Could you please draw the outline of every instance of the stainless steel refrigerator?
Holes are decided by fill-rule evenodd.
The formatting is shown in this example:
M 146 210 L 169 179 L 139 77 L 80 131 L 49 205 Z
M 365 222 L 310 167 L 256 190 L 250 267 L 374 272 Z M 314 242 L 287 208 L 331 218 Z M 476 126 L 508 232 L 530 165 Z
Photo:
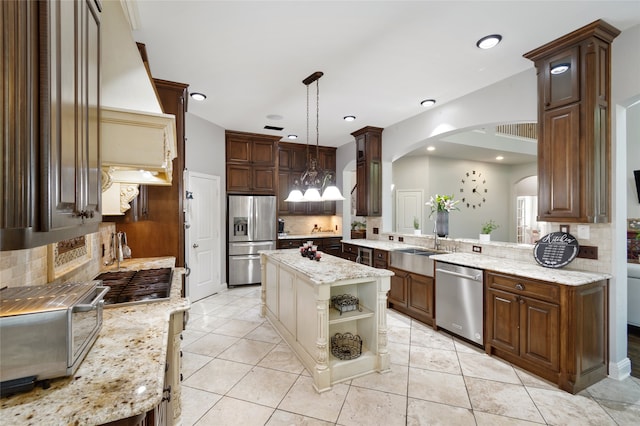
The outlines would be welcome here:
M 275 196 L 241 195 L 230 195 L 227 200 L 228 244 L 228 251 L 227 278 L 228 286 L 233 286 L 251 284 L 260 284 L 261 278 L 260 257 L 258 253 L 261 250 L 274 250 L 276 246 L 277 227 L 276 218 L 276 209 L 277 205 Z

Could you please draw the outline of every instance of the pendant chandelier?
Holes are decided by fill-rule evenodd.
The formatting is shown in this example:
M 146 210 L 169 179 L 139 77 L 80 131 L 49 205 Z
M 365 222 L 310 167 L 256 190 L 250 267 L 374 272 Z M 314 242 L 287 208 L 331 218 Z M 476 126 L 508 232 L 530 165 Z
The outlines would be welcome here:
M 307 109 L 306 120 L 307 138 L 306 169 L 302 174 L 299 181 L 294 180 L 294 188 L 289 195 L 284 201 L 289 202 L 309 202 L 332 201 L 340 201 L 345 199 L 335 184 L 335 177 L 332 172 L 322 170 L 318 162 L 319 158 L 319 78 L 323 76 L 323 72 L 318 71 L 303 80 L 307 88 Z M 314 81 L 316 84 L 316 151 L 315 158 L 311 157 L 309 147 L 309 87 Z

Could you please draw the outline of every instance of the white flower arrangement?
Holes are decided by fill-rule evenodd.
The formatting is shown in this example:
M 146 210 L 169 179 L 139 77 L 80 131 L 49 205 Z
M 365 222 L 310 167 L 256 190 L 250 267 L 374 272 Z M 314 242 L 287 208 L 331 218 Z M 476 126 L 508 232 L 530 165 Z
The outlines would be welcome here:
M 435 197 L 431 196 L 429 201 L 424 204 L 431 207 L 430 217 L 436 212 L 445 211 L 450 212 L 453 210 L 460 210 L 456 205 L 461 201 L 459 200 L 453 200 L 453 195 L 442 195 L 436 194 Z

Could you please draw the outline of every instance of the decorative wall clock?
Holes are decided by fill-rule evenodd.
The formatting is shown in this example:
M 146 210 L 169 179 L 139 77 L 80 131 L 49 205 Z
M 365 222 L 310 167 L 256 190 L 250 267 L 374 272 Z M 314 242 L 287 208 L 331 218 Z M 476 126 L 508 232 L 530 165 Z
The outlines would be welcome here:
M 462 197 L 461 200 L 462 204 L 469 208 L 475 209 L 480 207 L 486 203 L 486 197 L 489 189 L 486 186 L 486 179 L 483 177 L 481 172 L 474 170 L 470 171 L 466 172 L 461 180 L 460 193 Z

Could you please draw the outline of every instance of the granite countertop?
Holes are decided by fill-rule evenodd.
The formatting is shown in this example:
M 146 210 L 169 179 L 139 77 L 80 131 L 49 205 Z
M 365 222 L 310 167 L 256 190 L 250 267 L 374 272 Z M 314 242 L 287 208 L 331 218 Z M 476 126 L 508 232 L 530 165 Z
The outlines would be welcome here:
M 370 248 L 391 251 L 402 249 L 415 248 L 419 248 L 427 250 L 432 250 L 420 246 L 397 242 L 391 241 L 378 240 L 364 239 L 343 239 L 341 242 L 360 246 Z
M 522 277 L 535 279 L 567 285 L 577 286 L 611 278 L 611 275 L 605 273 L 587 272 L 564 269 L 547 268 L 536 264 L 470 253 L 451 253 L 447 254 L 439 254 L 430 256 L 431 259 L 482 269 L 505 273 Z
M 304 274 L 315 284 L 329 284 L 343 280 L 373 277 L 386 277 L 394 275 L 393 272 L 383 269 L 378 269 L 364 265 L 323 253 L 320 261 L 311 260 L 301 256 L 299 249 L 287 249 L 283 250 L 261 251 L 262 255 L 273 258 L 274 260 L 286 265 Z
M 103 324 L 98 338 L 73 377 L 54 378 L 49 389 L 36 388 L 32 391 L 0 399 L 1 417 L 13 424 L 36 425 L 68 425 L 73 424 L 92 425 L 105 423 L 145 413 L 161 402 L 164 379 L 170 315 L 176 312 L 189 310 L 190 300 L 181 297 L 183 268 L 175 268 L 169 300 L 118 307 L 111 307 L 103 309 Z M 175 257 L 131 259 L 121 263 L 122 268 L 143 269 L 171 266 L 175 265 Z
M 334 232 L 316 232 L 318 233 L 300 234 L 278 234 L 277 238 L 282 240 L 287 239 L 307 239 L 311 240 L 315 239 L 323 238 L 342 237 L 342 235 Z

